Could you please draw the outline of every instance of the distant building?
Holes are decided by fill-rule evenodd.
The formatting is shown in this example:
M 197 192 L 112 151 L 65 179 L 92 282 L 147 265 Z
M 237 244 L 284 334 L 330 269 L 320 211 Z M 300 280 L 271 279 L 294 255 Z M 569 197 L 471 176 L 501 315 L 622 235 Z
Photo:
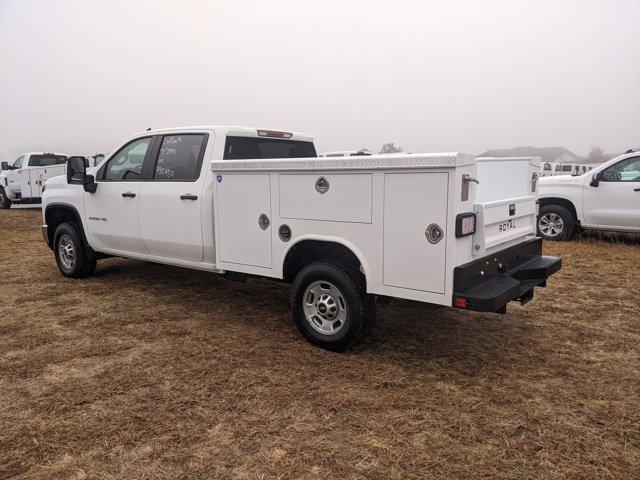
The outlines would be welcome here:
M 489 150 L 481 154 L 482 157 L 524 157 L 535 156 L 540 157 L 542 162 L 555 163 L 568 163 L 573 164 L 586 162 L 586 160 L 578 155 L 563 147 L 543 147 L 541 148 L 528 146 L 516 147 L 509 149 L 497 149 Z

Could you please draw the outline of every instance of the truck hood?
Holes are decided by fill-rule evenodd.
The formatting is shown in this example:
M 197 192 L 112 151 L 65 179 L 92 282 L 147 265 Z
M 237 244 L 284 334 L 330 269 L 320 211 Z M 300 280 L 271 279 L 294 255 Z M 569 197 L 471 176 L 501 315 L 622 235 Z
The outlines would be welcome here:
M 44 184 L 48 187 L 54 185 L 66 184 L 67 180 L 66 175 L 57 175 L 59 176 L 52 177 L 46 180 Z
M 567 185 L 576 184 L 574 185 L 582 184 L 583 180 L 583 176 L 570 176 L 557 176 L 543 177 L 539 179 L 539 186 L 542 187 L 557 185 Z

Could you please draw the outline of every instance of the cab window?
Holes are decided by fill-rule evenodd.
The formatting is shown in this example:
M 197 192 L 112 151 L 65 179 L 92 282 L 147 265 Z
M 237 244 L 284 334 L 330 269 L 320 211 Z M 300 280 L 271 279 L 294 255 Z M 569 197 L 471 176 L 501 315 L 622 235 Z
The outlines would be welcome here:
M 224 160 L 261 159 L 288 158 L 308 158 L 317 156 L 313 143 L 308 141 L 286 140 L 274 139 L 258 137 L 244 137 L 228 136 L 225 141 Z
M 29 166 L 40 167 L 46 167 L 48 166 L 65 164 L 67 157 L 63 155 L 37 154 L 39 155 L 31 155 L 29 159 Z
M 152 179 L 156 181 L 195 181 L 199 177 L 206 144 L 207 134 L 182 134 L 180 135 L 166 135 L 162 139 L 153 171 Z
M 602 176 L 602 181 L 609 182 L 640 182 L 640 156 L 636 157 L 633 157 L 620 161 L 604 170 Z
M 103 169 L 99 178 L 105 181 L 139 181 L 142 177 L 142 170 L 143 164 L 151 143 L 152 138 L 148 137 L 135 140 L 126 145 L 111 158 Z

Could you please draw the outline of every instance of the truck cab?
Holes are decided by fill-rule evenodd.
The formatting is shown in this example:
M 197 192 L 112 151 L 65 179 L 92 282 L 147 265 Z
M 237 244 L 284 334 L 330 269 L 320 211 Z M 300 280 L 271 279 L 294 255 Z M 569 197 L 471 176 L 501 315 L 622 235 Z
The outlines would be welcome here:
M 29 152 L 19 156 L 13 163 L 2 162 L 2 169 L 0 173 L 0 208 L 7 209 L 14 203 L 19 204 L 40 203 L 42 194 L 42 188 L 47 179 L 60 175 L 65 175 L 67 155 L 61 153 Z
M 603 230 L 625 232 L 640 232 L 640 152 L 629 152 L 575 176 L 546 177 L 540 180 L 539 197 L 540 210 L 537 224 L 538 234 L 547 240 L 567 240 L 580 230 Z
M 90 172 L 80 156 L 68 159 L 66 176 L 49 179 L 43 197 L 43 238 L 52 250 L 61 275 L 78 278 L 92 274 L 99 259 L 109 255 L 203 270 L 240 280 L 255 276 L 275 279 L 292 284 L 292 317 L 301 334 L 313 344 L 339 351 L 366 334 L 373 323 L 376 297 L 392 297 L 471 310 L 504 313 L 510 300 L 525 303 L 533 297 L 534 287 L 545 286 L 547 278 L 560 268 L 560 259 L 541 255 L 541 240 L 535 237 L 537 182 L 540 161 L 536 158 L 486 159 L 455 152 L 329 158 L 318 158 L 311 136 L 302 133 L 250 128 L 213 126 L 151 130 L 132 136 Z

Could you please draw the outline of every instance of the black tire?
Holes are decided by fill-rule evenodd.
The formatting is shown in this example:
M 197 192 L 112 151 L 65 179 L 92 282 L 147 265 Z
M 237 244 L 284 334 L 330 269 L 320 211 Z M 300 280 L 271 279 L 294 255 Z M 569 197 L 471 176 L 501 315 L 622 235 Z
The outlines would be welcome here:
M 576 221 L 570 211 L 563 207 L 558 205 L 547 205 L 541 208 L 537 220 L 537 234 L 546 240 L 568 240 L 572 238 L 576 230 Z M 554 224 L 554 227 L 549 226 Z
M 81 233 L 79 227 L 74 223 L 62 223 L 56 229 L 54 235 L 54 246 L 53 250 L 57 265 L 61 274 L 66 277 L 79 278 L 85 277 L 94 273 L 96 268 L 96 257 L 86 244 L 83 242 Z M 70 261 L 71 255 L 63 258 L 60 245 L 61 241 L 71 246 L 73 261 Z
M 0 187 L 0 209 L 8 209 L 12 206 L 12 201 L 8 198 L 5 191 L 3 187 Z
M 374 322 L 375 314 L 375 302 L 373 296 L 367 295 L 361 281 L 358 280 L 358 275 L 342 266 L 328 261 L 317 261 L 305 267 L 297 274 L 293 283 L 291 302 L 292 315 L 297 327 L 304 337 L 311 343 L 322 348 L 333 351 L 341 351 L 350 345 L 361 340 L 370 332 Z M 333 305 L 337 306 L 338 317 L 334 320 L 328 320 L 321 316 L 323 307 L 327 315 L 331 314 L 312 291 L 307 292 L 307 288 L 314 288 L 314 284 L 316 289 L 324 290 L 330 298 L 336 297 Z M 333 323 L 335 333 L 324 333 L 320 331 L 320 324 L 327 325 Z M 316 309 L 319 315 L 310 315 L 316 320 L 308 319 L 307 308 Z M 338 290 L 328 290 L 327 286 L 333 287 Z M 329 299 L 330 309 L 334 307 Z

